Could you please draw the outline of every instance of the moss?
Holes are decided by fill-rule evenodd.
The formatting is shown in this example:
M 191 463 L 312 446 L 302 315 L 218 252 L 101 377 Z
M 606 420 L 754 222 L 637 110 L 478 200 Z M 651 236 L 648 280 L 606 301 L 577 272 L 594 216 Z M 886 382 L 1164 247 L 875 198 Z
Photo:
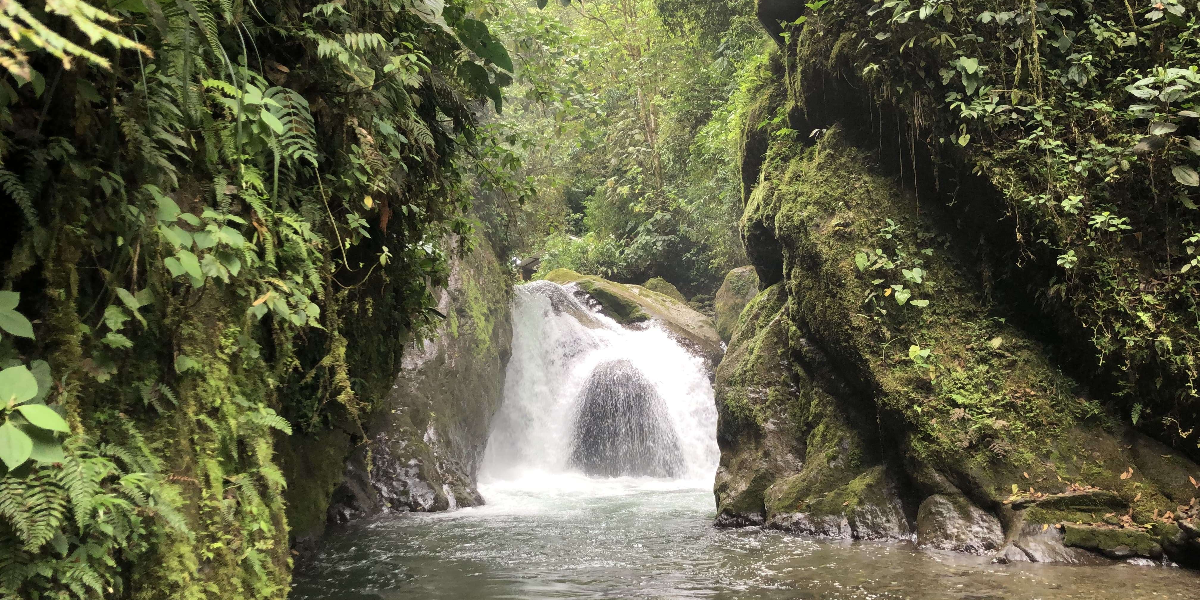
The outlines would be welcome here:
M 1063 545 L 1098 551 L 1107 555 L 1119 558 L 1130 556 L 1157 558 L 1162 555 L 1162 548 L 1158 541 L 1148 533 L 1141 530 L 1081 525 L 1067 523 L 1063 525 L 1064 534 Z
M 299 434 L 282 439 L 277 444 L 281 467 L 287 476 L 289 484 L 285 493 L 290 536 L 294 541 L 320 536 L 324 531 L 329 503 L 334 491 L 343 479 L 345 471 L 345 460 L 352 448 L 350 436 L 341 430 L 327 430 L 310 434 Z
M 740 267 L 729 272 L 715 296 L 715 323 L 717 331 L 723 341 L 729 342 L 737 325 L 740 316 L 748 303 L 758 292 L 758 277 L 753 267 Z
M 671 283 L 660 277 L 655 277 L 646 281 L 642 287 L 650 290 L 670 297 L 681 302 L 686 302 L 687 300 L 679 290 Z

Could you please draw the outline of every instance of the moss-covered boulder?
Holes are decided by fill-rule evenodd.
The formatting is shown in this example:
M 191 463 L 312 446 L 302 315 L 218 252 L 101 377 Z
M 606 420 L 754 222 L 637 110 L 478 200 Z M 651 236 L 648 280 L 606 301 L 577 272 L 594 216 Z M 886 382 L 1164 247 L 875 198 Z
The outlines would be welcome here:
M 639 327 L 653 321 L 664 327 L 681 343 L 716 366 L 722 354 L 721 341 L 710 318 L 698 312 L 679 299 L 638 285 L 617 283 L 592 275 L 584 275 L 568 269 L 559 268 L 545 275 L 544 279 L 570 288 L 594 302 L 597 309 L 620 324 L 631 327 Z
M 725 356 L 716 372 L 716 393 L 718 408 L 718 443 L 722 451 L 715 489 L 718 506 L 718 525 L 762 524 L 798 533 L 861 539 L 905 538 L 911 533 L 894 474 L 879 455 L 872 427 L 859 427 L 853 408 L 838 405 L 828 391 L 819 387 L 810 372 L 824 372 L 824 359 L 815 348 L 805 348 L 809 370 L 793 362 L 793 346 L 807 343 L 793 336 L 784 286 L 778 283 L 755 296 L 740 315 Z
M 687 300 L 679 290 L 672 284 L 661 277 L 655 277 L 646 281 L 642 287 L 661 294 L 668 296 L 682 302 L 687 302 Z
M 715 309 L 715 325 L 718 334 L 724 342 L 729 342 L 737 325 L 739 317 L 745 307 L 759 292 L 759 280 L 753 266 L 745 266 L 731 270 L 726 276 L 721 286 L 716 293 L 714 301 Z
M 745 307 L 716 378 L 722 464 L 717 483 L 719 520 L 738 523 L 737 508 L 753 507 L 769 525 L 815 534 L 858 537 L 852 507 L 863 500 L 883 517 L 885 536 L 915 532 L 922 546 L 978 553 L 999 552 L 1039 560 L 1069 555 L 1072 545 L 1106 552 L 1092 537 L 1027 535 L 1067 521 L 1100 522 L 1110 513 L 1130 515 L 1132 532 L 1191 502 L 1200 468 L 1184 456 L 1130 429 L 1052 361 L 1041 337 L 995 307 L 978 275 L 965 267 L 954 245 L 914 195 L 883 174 L 871 151 L 862 149 L 834 122 L 810 143 L 786 132 L 774 136 L 762 157 L 759 180 L 747 196 L 742 236 L 760 275 L 779 267 L 779 281 Z M 1155 541 L 1177 560 L 1192 560 L 1175 546 Z M 1080 490 L 1098 491 L 1085 500 L 1064 496 Z M 781 96 L 763 89 L 763 98 Z

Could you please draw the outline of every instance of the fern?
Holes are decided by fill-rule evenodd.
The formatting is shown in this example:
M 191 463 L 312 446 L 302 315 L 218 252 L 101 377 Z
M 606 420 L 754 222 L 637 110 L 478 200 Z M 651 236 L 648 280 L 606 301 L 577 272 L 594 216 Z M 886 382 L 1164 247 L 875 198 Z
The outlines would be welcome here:
M 291 436 L 292 430 L 290 423 L 285 419 L 277 414 L 272 409 L 263 407 L 256 411 L 253 410 L 249 411 L 242 416 L 241 421 L 245 423 L 249 423 L 280 431 Z
M 32 227 L 38 224 L 37 213 L 33 205 L 32 198 L 19 178 L 13 173 L 1 167 L 0 168 L 0 187 L 11 197 L 21 210 L 27 222 Z

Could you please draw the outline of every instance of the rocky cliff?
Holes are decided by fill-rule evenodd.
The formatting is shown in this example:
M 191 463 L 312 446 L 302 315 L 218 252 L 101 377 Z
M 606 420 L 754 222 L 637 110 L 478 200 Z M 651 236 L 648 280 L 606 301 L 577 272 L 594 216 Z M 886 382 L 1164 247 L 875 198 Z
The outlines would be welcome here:
M 715 489 L 721 525 L 759 524 L 800 533 L 859 539 L 913 539 L 922 547 L 992 555 L 1003 561 L 1092 561 L 1098 556 L 1164 558 L 1195 566 L 1200 560 L 1197 500 L 1200 469 L 1187 455 L 1136 429 L 1108 394 L 1106 375 L 1081 369 L 1070 326 L 1053 305 L 1032 303 L 1039 285 L 1055 285 L 1035 252 L 1022 256 L 1009 232 L 981 227 L 976 218 L 1017 226 L 1001 195 L 986 196 L 987 182 L 973 181 L 972 216 L 952 212 L 955 196 L 938 187 L 937 161 L 986 160 L 986 153 L 948 158 L 907 139 L 885 143 L 878 130 L 921 117 L 891 103 L 867 124 L 845 113 L 846 106 L 869 106 L 874 98 L 853 96 L 867 45 L 853 24 L 826 14 L 778 38 L 783 48 L 749 112 L 743 144 L 744 214 L 741 233 L 763 289 L 742 311 L 716 376 L 721 462 Z M 759 16 L 774 34 L 805 12 L 801 3 L 759 2 Z M 1015 259 L 1007 270 L 992 269 L 1000 257 Z M 900 158 L 904 177 L 892 167 Z
M 434 337 L 405 345 L 391 389 L 368 418 L 362 431 L 335 430 L 321 434 L 320 439 L 303 438 L 291 443 L 292 452 L 283 453 L 295 484 L 288 489 L 289 515 L 295 538 L 303 541 L 320 535 L 326 523 L 339 523 L 384 512 L 437 511 L 483 503 L 476 487 L 476 471 L 486 443 L 491 420 L 503 399 L 505 368 L 511 352 L 512 328 L 510 310 L 512 275 L 482 238 L 471 252 L 453 262 L 448 287 L 437 292 L 438 311 L 446 316 Z

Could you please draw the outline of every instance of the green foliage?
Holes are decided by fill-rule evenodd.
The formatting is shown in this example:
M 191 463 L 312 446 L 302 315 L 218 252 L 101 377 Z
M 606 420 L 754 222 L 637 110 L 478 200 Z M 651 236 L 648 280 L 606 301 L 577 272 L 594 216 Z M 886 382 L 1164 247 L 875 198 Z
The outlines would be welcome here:
M 730 98 L 738 91 L 736 72 L 759 51 L 763 38 L 752 15 L 752 2 L 736 1 L 689 5 L 648 0 L 549 7 L 530 15 L 525 8 L 503 7 L 497 27 L 512 49 L 516 68 L 513 99 L 500 123 L 538 191 L 537 199 L 507 211 L 518 252 L 541 255 L 558 265 L 627 282 L 641 282 L 658 275 L 679 286 L 686 294 L 713 293 L 727 270 L 746 263 L 734 225 L 740 210 L 740 185 L 736 162 L 736 137 L 727 133 Z
M 449 253 L 445 240 L 466 239 L 473 188 L 528 194 L 527 182 L 512 179 L 516 159 L 480 121 L 485 100 L 501 109 L 501 88 L 511 83 L 512 59 L 488 26 L 489 8 L 463 2 L 304 3 L 243 4 L 203 0 L 117 3 L 102 11 L 77 0 L 31 7 L 12 1 L 0 8 L 0 26 L 17 37 L 0 45 L 0 199 L 24 218 L 0 225 L 5 291 L 0 291 L 0 460 L 0 596 L 72 598 L 143 596 L 249 598 L 283 597 L 290 563 L 282 493 L 287 483 L 273 456 L 274 439 L 302 428 L 355 427 L 386 390 L 405 340 L 430 334 L 440 317 L 431 289 L 447 282 Z M 366 350 L 348 349 L 347 332 L 363 329 L 381 337 Z
M 816 19 L 793 25 L 785 53 L 792 102 L 803 108 L 810 99 L 809 82 L 845 77 L 869 105 L 885 105 L 905 114 L 909 145 L 924 144 L 946 169 L 960 159 L 998 191 L 1019 224 L 1012 245 L 1048 275 L 1035 283 L 1045 310 L 1066 327 L 1086 331 L 1093 348 L 1091 360 L 1103 375 L 1098 384 L 1129 403 L 1141 402 L 1141 424 L 1183 437 L 1197 421 L 1200 339 L 1195 291 L 1198 287 L 1188 240 L 1198 229 L 1196 128 L 1200 123 L 1200 6 L 1178 2 L 991 3 L 969 2 L 860 1 L 828 4 Z

